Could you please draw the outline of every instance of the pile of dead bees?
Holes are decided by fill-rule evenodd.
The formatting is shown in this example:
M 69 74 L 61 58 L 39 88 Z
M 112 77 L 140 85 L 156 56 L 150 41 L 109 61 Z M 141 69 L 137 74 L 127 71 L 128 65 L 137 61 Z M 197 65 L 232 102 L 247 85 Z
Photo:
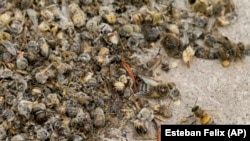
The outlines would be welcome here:
M 160 53 L 146 63 L 139 59 L 137 55 L 144 55 L 149 50 L 162 48 L 170 57 L 182 59 L 190 68 L 193 57 L 220 60 L 225 67 L 229 66 L 231 61 L 242 57 L 244 53 L 244 45 L 240 43 L 234 43 L 219 33 L 217 27 L 226 26 L 236 17 L 234 4 L 229 0 L 185 0 L 188 9 L 177 9 L 175 1 L 167 0 L 78 0 L 1 0 L 0 5 L 0 91 L 0 140 L 16 141 L 29 140 L 37 140 L 62 141 L 71 140 L 75 141 L 90 140 L 126 140 L 126 125 L 132 125 L 135 132 L 140 136 L 150 133 L 155 139 L 159 126 L 156 121 L 171 117 L 171 112 L 167 104 L 150 105 L 150 98 L 168 98 L 174 101 L 180 100 L 181 94 L 174 82 L 163 82 L 153 79 L 153 69 L 160 65 L 163 71 L 168 72 L 169 68 L 168 64 L 162 62 Z

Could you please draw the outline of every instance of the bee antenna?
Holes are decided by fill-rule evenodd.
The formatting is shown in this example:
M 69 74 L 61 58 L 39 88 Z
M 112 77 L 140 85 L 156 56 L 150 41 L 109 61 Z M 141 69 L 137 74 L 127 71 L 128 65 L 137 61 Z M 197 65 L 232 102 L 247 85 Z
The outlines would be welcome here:
M 197 98 L 194 104 L 194 106 L 196 106 L 198 99 L 199 98 Z

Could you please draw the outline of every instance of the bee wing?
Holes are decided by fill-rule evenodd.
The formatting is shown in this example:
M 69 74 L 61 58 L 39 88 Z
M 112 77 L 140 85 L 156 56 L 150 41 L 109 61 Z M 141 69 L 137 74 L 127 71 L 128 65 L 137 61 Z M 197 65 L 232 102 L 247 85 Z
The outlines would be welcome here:
M 138 75 L 139 78 L 143 80 L 143 82 L 147 84 L 152 86 L 156 86 L 160 84 L 160 81 L 156 80 L 153 79 L 142 75 Z
M 148 97 L 150 96 L 148 92 L 144 91 L 140 91 L 134 94 L 136 95 Z
M 198 124 L 199 121 L 197 119 L 194 115 L 189 115 L 191 116 L 184 117 L 181 119 L 180 120 L 179 124 L 192 125 L 193 125 L 196 124 L 194 125 Z

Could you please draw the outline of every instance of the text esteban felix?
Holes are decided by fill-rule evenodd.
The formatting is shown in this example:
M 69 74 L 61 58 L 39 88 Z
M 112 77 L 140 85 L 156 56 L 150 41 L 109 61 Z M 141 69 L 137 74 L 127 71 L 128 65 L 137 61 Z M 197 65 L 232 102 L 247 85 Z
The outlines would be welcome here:
M 165 136 L 201 136 L 201 131 L 190 131 L 186 129 L 184 130 L 180 130 L 178 129 L 173 131 L 170 129 L 166 129 L 165 132 Z M 225 131 L 222 131 L 218 129 L 211 130 L 207 129 L 204 129 L 203 135 L 206 136 L 225 136 Z

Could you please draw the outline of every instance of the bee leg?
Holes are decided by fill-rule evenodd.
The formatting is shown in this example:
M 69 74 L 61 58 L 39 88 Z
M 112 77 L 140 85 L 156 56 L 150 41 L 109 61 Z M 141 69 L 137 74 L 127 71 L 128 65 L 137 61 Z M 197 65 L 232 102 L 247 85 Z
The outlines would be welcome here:
M 161 47 L 159 47 L 159 49 L 156 55 L 156 56 L 160 55 L 161 49 Z
M 155 126 L 157 133 L 157 141 L 160 141 L 161 140 L 160 136 L 161 137 L 160 127 L 155 119 L 152 120 L 155 125 Z
M 7 68 L 6 63 L 1 61 L 0 60 L 0 64 L 4 66 L 4 68 Z
M 195 119 L 192 123 L 191 121 L 191 125 L 195 125 L 197 123 L 197 119 Z

